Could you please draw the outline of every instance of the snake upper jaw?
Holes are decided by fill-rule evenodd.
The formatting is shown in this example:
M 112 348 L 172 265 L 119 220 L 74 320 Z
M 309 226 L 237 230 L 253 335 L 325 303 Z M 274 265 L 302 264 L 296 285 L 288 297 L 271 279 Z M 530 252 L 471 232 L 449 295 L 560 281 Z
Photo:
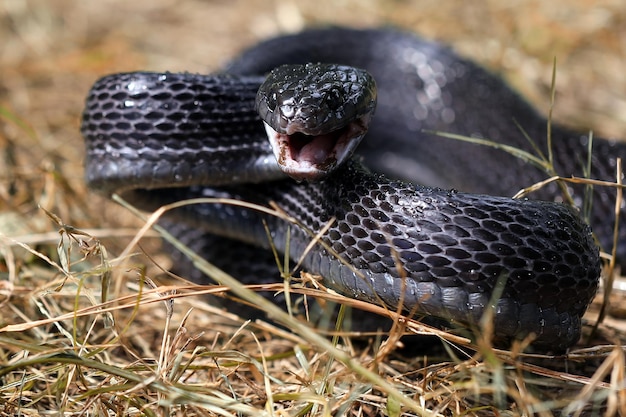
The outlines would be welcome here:
M 317 180 L 326 176 L 350 157 L 367 132 L 371 115 L 368 113 L 356 119 L 339 129 L 326 133 L 314 135 L 304 134 L 293 128 L 294 134 L 280 133 L 264 122 L 265 129 L 273 152 L 280 169 L 286 174 L 297 181 L 308 180 Z

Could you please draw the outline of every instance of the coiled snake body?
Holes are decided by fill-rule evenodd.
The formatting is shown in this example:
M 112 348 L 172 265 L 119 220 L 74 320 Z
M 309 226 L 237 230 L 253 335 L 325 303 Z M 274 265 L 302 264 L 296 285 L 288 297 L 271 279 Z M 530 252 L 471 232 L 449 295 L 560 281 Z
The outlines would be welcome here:
M 493 308 L 496 339 L 509 340 L 533 333 L 538 349 L 562 350 L 579 340 L 581 317 L 598 287 L 599 255 L 589 230 L 574 210 L 557 203 L 462 193 L 391 180 L 363 168 L 357 160 L 351 160 L 322 181 L 297 183 L 278 174 L 254 105 L 256 91 L 263 80 L 257 76 L 282 63 L 332 62 L 369 69 L 378 84 L 378 108 L 360 152 L 367 166 L 390 176 L 467 191 L 509 196 L 523 186 L 546 177 L 544 173 L 501 151 L 433 136 L 423 130 L 436 130 L 484 137 L 531 151 L 525 133 L 535 140 L 544 153 L 546 121 L 498 79 L 445 48 L 410 35 L 390 30 L 316 29 L 270 40 L 241 55 L 222 75 L 132 73 L 107 76 L 95 83 L 87 100 L 82 127 L 87 146 L 86 175 L 89 186 L 107 194 L 119 192 L 148 209 L 179 199 L 201 196 L 233 197 L 265 205 L 271 200 L 310 230 L 319 231 L 332 218 L 336 219 L 322 240 L 346 262 L 340 262 L 319 244 L 305 257 L 304 269 L 323 275 L 325 284 L 346 295 L 385 304 L 395 309 L 400 301 L 408 312 L 432 315 L 467 325 L 476 325 L 487 309 Z M 261 220 L 268 222 L 273 243 L 284 252 L 286 236 L 290 232 L 289 256 L 299 258 L 311 240 L 310 235 L 279 220 L 241 207 L 201 205 L 186 209 L 184 221 L 203 230 L 259 246 L 270 245 Z M 552 127 L 556 172 L 581 175 L 577 155 L 586 153 L 585 137 Z M 616 157 L 626 155 L 621 145 L 595 138 L 592 177 L 610 180 Z M 610 248 L 612 226 L 605 213 L 611 213 L 611 192 L 597 189 L 591 222 L 603 246 Z M 552 200 L 557 196 L 555 189 L 544 189 L 539 197 Z M 256 184 L 265 174 L 275 180 Z M 500 285 L 501 294 L 492 300 L 493 290 Z M 231 175 L 238 184 L 228 185 Z

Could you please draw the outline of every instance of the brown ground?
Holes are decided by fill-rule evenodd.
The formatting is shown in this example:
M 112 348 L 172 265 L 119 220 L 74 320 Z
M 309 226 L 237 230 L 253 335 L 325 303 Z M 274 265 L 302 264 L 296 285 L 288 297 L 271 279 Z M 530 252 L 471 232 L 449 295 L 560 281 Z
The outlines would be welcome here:
M 122 209 L 87 192 L 82 182 L 83 145 L 78 129 L 82 103 L 91 84 L 102 74 L 139 69 L 202 72 L 217 68 L 244 47 L 266 37 L 312 25 L 398 26 L 453 45 L 456 50 L 501 73 L 544 112 L 548 105 L 553 58 L 557 64 L 556 121 L 594 131 L 596 135 L 626 138 L 626 8 L 622 0 L 501 1 L 321 0 L 316 1 L 208 0 L 98 0 L 5 0 L 0 3 L 0 298 L 0 326 L 33 322 L 37 325 L 0 330 L 0 365 L 19 364 L 14 373 L 0 369 L 0 413 L 34 415 L 46 409 L 125 413 L 165 414 L 169 413 L 213 415 L 219 398 L 169 397 L 186 383 L 198 383 L 202 393 L 210 397 L 212 390 L 241 400 L 241 412 L 255 414 L 267 410 L 318 414 L 338 411 L 347 403 L 355 413 L 397 415 L 394 406 L 400 401 L 381 384 L 387 380 L 416 403 L 400 409 L 413 416 L 417 404 L 447 414 L 493 414 L 508 408 L 513 415 L 525 413 L 524 406 L 547 400 L 527 390 L 520 373 L 504 374 L 503 362 L 495 366 L 481 356 L 459 361 L 384 361 L 377 369 L 383 380 L 353 405 L 349 396 L 366 385 L 341 386 L 348 379 L 345 368 L 335 364 L 329 377 L 314 350 L 303 350 L 315 369 L 304 373 L 301 359 L 271 359 L 271 375 L 304 388 L 293 390 L 264 378 L 261 371 L 228 349 L 246 353 L 248 344 L 210 345 L 219 339 L 212 315 L 195 311 L 186 324 L 189 336 L 200 337 L 198 344 L 220 353 L 207 362 L 220 365 L 219 372 L 202 361 L 194 377 L 154 368 L 154 363 L 173 365 L 177 352 L 187 360 L 191 349 L 173 342 L 171 357 L 159 358 L 163 334 L 174 335 L 189 304 L 179 301 L 170 325 L 162 304 L 146 305 L 128 330 L 124 327 L 133 309 L 127 308 L 118 313 L 115 330 L 121 339 L 110 339 L 97 314 L 86 315 L 87 321 L 75 325 L 70 318 L 56 326 L 36 321 L 74 311 L 74 300 L 81 308 L 98 303 L 100 290 L 93 274 L 79 275 L 83 264 L 72 266 L 75 273 L 60 292 L 54 292 L 64 277 L 47 262 L 20 249 L 1 235 L 18 236 L 17 240 L 56 260 L 57 227 L 38 206 L 56 214 L 66 223 L 99 235 L 114 261 L 141 224 Z M 68 351 L 82 343 L 89 346 L 75 355 L 90 351 L 89 359 L 140 375 L 134 386 L 132 378 L 107 369 L 95 374 L 96 364 L 80 363 L 81 367 L 53 368 L 56 363 L 68 363 L 60 358 L 30 367 L 18 361 Z M 311 345 L 305 337 L 278 337 L 276 329 L 258 333 L 266 355 L 295 351 L 294 344 Z M 127 281 L 119 270 L 114 273 L 113 295 L 137 294 L 140 269 L 132 268 Z M 607 394 L 597 379 L 588 385 L 558 386 L 572 398 Z M 306 388 L 315 385 L 317 372 L 336 384 L 335 395 L 307 396 Z M 624 390 L 623 355 L 615 349 L 609 358 Z M 156 252 L 157 240 L 150 237 L 142 245 L 158 263 L 168 266 L 167 257 Z M 508 397 L 499 397 L 488 388 L 499 377 L 505 378 Z M 131 266 L 147 264 L 150 276 L 156 277 L 155 266 L 145 256 L 132 258 Z M 266 404 L 268 391 L 284 395 Z M 257 345 L 250 339 L 251 356 L 259 357 Z M 117 385 L 117 396 L 105 395 L 105 389 Z M 110 343 L 99 352 L 93 343 Z M 223 410 L 234 411 L 236 407 L 219 403 Z M 626 408 L 624 394 L 615 403 Z M 85 289 L 76 284 L 89 276 Z M 358 370 L 359 381 L 371 380 Z M 157 379 L 142 386 L 149 374 Z M 412 375 L 409 370 L 431 365 Z M 166 404 L 190 403 L 189 408 Z M 216 328 L 226 334 L 232 327 Z M 486 390 L 478 397 L 478 384 Z M 82 296 L 73 298 L 79 288 Z

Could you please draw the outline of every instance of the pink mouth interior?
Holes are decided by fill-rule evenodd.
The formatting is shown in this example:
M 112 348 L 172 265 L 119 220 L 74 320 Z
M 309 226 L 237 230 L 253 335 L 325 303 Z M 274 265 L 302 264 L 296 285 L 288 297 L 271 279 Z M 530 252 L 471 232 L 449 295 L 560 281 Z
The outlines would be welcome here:
M 345 128 L 329 133 L 315 136 L 311 136 L 299 133 L 286 136 L 286 140 L 291 158 L 295 161 L 308 163 L 314 165 L 323 165 L 329 158 L 336 159 L 336 154 L 334 151 L 336 146 L 342 137 L 346 129 Z
M 369 115 L 354 120 L 344 127 L 331 132 L 318 135 L 309 135 L 296 132 L 291 134 L 277 133 L 270 125 L 265 125 L 268 137 L 279 166 L 284 173 L 297 180 L 317 180 L 330 173 L 337 165 L 350 156 L 366 132 L 369 120 Z

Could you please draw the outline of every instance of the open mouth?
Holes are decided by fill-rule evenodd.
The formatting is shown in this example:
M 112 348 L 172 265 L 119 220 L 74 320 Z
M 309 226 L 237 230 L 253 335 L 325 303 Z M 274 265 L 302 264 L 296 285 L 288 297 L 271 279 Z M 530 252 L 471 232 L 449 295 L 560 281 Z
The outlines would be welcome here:
M 291 134 L 279 133 L 265 123 L 266 131 L 276 159 L 282 170 L 288 175 L 297 180 L 313 180 L 318 179 L 330 173 L 337 166 L 350 157 L 368 129 L 369 115 L 357 119 L 343 127 L 323 134 L 310 135 L 297 131 Z

